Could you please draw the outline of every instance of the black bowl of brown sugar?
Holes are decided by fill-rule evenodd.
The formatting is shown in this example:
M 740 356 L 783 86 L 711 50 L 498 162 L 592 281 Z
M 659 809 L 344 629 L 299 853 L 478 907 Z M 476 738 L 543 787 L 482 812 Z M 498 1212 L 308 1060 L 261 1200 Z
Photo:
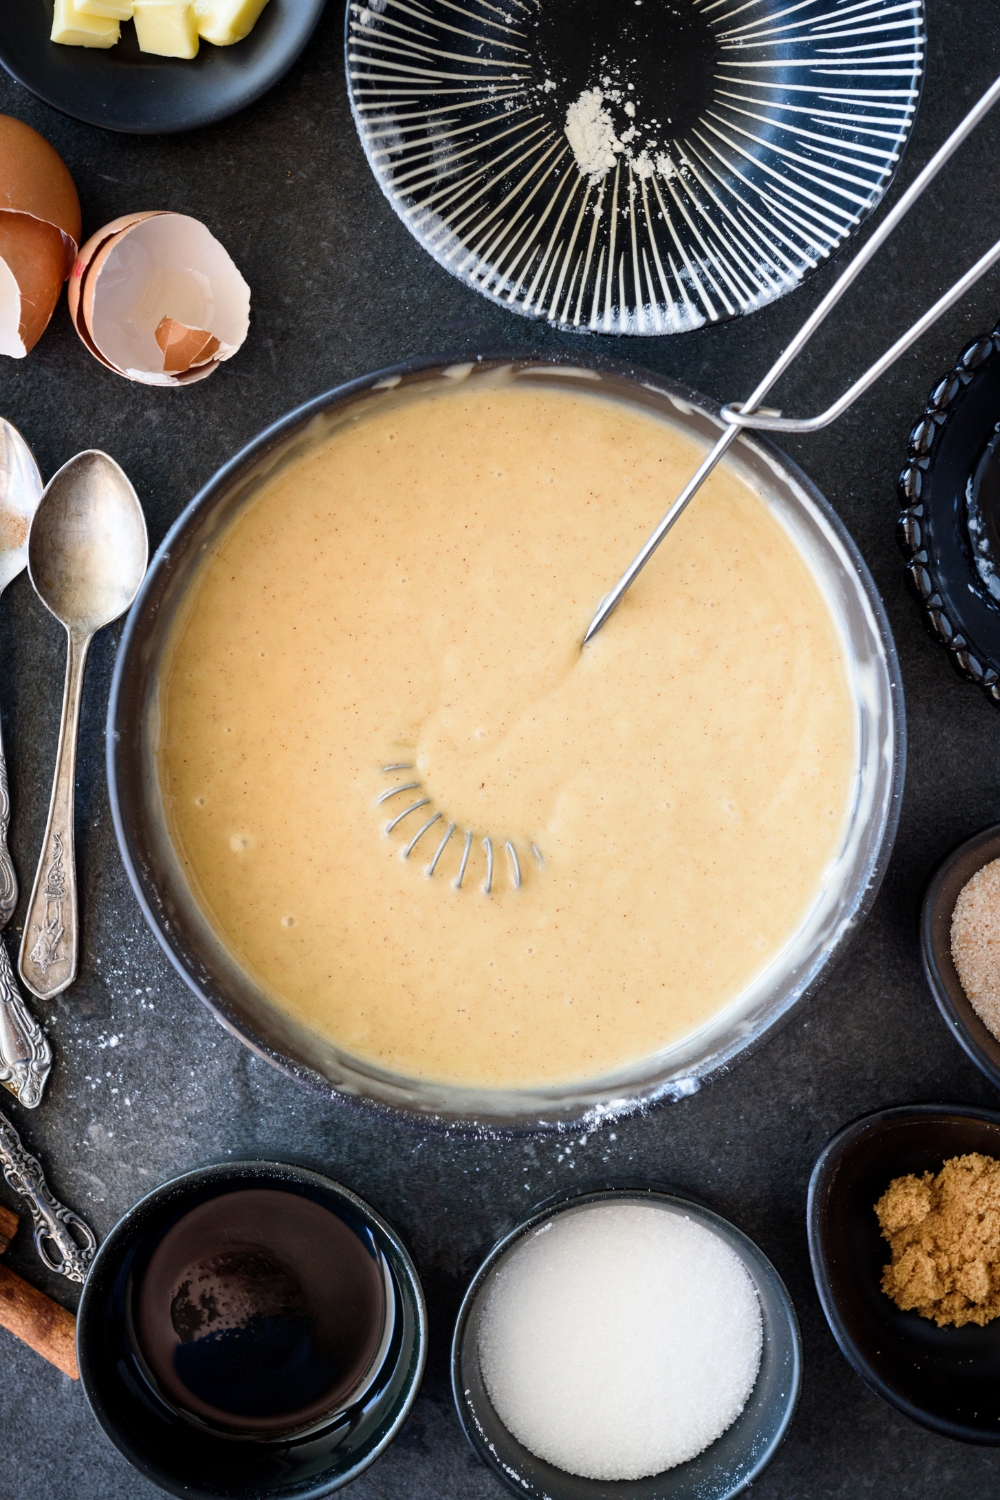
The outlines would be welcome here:
M 82 1383 L 99 1423 L 126 1458 L 159 1487 L 190 1500 L 318 1500 L 357 1476 L 391 1441 L 410 1409 L 423 1371 L 427 1322 L 420 1284 L 407 1252 L 390 1227 L 357 1195 L 313 1171 L 286 1164 L 252 1161 L 207 1167 L 166 1183 L 135 1205 L 111 1232 L 95 1259 L 80 1304 L 77 1343 Z
M 971 1443 L 1000 1447 L 1000 1114 L 959 1105 L 919 1104 L 883 1110 L 851 1123 L 832 1138 L 818 1158 L 810 1182 L 807 1214 L 810 1255 L 817 1292 L 829 1325 L 844 1356 L 869 1387 L 906 1416 L 937 1433 Z

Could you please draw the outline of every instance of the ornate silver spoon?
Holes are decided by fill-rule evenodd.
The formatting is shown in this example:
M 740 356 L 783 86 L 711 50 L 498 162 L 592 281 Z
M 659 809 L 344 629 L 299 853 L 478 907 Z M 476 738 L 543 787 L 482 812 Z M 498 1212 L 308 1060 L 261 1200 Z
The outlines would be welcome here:
M 148 541 L 142 509 L 128 477 L 107 454 L 91 449 L 75 456 L 55 474 L 43 492 L 30 529 L 28 544 L 29 576 L 41 600 L 68 632 L 67 662 L 61 727 L 49 816 L 22 939 L 19 961 L 20 976 L 34 994 L 43 999 L 61 992 L 74 980 L 78 967 L 79 941 L 74 836 L 76 749 L 84 670 L 89 647 L 95 633 L 129 609 L 145 573 L 148 559 Z
M 7 1183 L 28 1202 L 32 1216 L 34 1243 L 39 1256 L 48 1269 L 79 1283 L 84 1282 L 96 1248 L 96 1237 L 85 1221 L 58 1201 L 49 1188 L 39 1161 L 26 1150 L 12 1124 L 0 1112 L 0 1168 Z
M 53 1057 L 47 1038 L 27 1009 L 19 993 L 5 945 L 0 938 L 0 1080 L 28 1109 L 39 1105 Z M 0 594 L 26 566 L 28 531 L 43 490 L 40 473 L 28 445 L 12 425 L 0 417 Z M 10 805 L 5 759 L 0 735 L 0 930 L 7 924 L 16 906 L 18 890 L 16 877 L 7 842 Z

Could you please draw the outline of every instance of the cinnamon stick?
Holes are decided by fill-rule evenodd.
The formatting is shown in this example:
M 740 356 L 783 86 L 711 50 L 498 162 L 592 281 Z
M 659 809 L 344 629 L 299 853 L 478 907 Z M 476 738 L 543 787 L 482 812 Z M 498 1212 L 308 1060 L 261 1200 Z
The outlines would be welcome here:
M 0 1255 L 5 1251 L 16 1233 L 19 1221 L 17 1214 L 0 1204 Z
M 76 1320 L 74 1315 L 0 1263 L 0 1324 L 72 1379 L 79 1379 L 75 1342 Z M 18 1227 L 18 1216 L 0 1204 L 0 1255 L 7 1248 Z

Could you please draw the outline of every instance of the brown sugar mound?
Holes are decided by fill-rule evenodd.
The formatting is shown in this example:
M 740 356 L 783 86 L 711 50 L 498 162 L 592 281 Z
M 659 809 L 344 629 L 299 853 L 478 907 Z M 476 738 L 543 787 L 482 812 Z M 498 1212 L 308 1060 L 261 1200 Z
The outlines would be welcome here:
M 874 1207 L 884 1237 L 889 1243 L 893 1257 L 883 1271 L 882 1290 L 903 1310 L 915 1310 L 938 1325 L 975 1323 L 981 1326 L 1000 1315 L 1000 1161 L 974 1152 L 947 1160 L 936 1176 L 926 1171 L 921 1178 L 911 1175 L 895 1178 Z
M 951 951 L 961 984 L 973 1007 L 993 1035 L 1000 1039 L 1000 860 L 994 860 L 984 866 L 973 875 L 960 892 L 953 912 L 951 930 Z

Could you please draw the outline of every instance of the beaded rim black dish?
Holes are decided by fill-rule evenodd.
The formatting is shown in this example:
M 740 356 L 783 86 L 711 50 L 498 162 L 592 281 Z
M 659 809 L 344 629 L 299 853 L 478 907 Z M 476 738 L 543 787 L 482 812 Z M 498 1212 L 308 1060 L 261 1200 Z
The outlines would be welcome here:
M 96 1419 L 121 1454 L 151 1481 L 174 1496 L 204 1500 L 320 1500 L 360 1475 L 396 1437 L 415 1401 L 426 1361 L 427 1317 L 424 1295 L 414 1264 L 398 1235 L 370 1205 L 343 1185 L 309 1169 L 288 1163 L 247 1160 L 221 1163 L 192 1171 L 159 1185 L 126 1212 L 100 1246 L 85 1283 L 77 1321 L 77 1351 L 82 1385 Z M 202 1431 L 168 1408 L 140 1372 L 129 1334 L 133 1274 L 170 1224 L 201 1200 L 243 1187 L 269 1187 L 300 1194 L 364 1225 L 387 1261 L 396 1303 L 396 1329 L 376 1385 L 354 1408 L 336 1416 L 325 1429 L 267 1440 L 241 1440 Z
M 418 7 L 348 0 L 345 31 L 346 72 L 352 112 L 372 171 L 393 208 L 424 249 L 465 284 L 513 311 L 572 331 L 660 336 L 743 315 L 784 296 L 844 244 L 882 200 L 909 139 L 921 93 L 925 34 L 924 0 L 797 0 L 684 0 L 640 6 L 617 0 L 514 0 L 500 7 L 477 0 L 424 0 Z M 641 125 L 655 126 L 656 149 L 643 128 L 639 160 L 619 154 L 600 181 L 582 175 L 565 132 L 568 107 L 599 84 L 623 140 Z
M 958 676 L 980 687 L 992 703 L 1000 706 L 1000 610 L 984 599 L 982 609 L 974 603 L 975 577 L 969 557 L 963 574 L 961 553 L 964 543 L 951 533 L 961 528 L 962 497 L 957 487 L 971 481 L 1000 417 L 1000 400 L 981 421 L 978 412 L 969 432 L 956 432 L 964 411 L 985 379 L 1000 381 L 1000 322 L 989 335 L 981 335 L 967 345 L 953 367 L 934 384 L 922 415 L 909 434 L 906 463 L 896 487 L 902 508 L 896 527 L 897 543 L 906 561 L 906 584 L 920 607 L 923 622 L 931 637 L 944 647 Z M 950 551 L 946 559 L 932 533 L 937 522 Z M 995 615 L 996 639 L 987 639 Z M 951 473 L 939 474 L 945 456 Z
M 731 1500 L 755 1482 L 779 1449 L 796 1412 L 802 1377 L 801 1337 L 794 1305 L 779 1274 L 757 1245 L 734 1225 L 701 1203 L 656 1187 L 635 1185 L 601 1188 L 549 1200 L 499 1240 L 476 1271 L 461 1303 L 451 1347 L 452 1393 L 459 1421 L 472 1448 L 505 1487 L 526 1500 Z M 518 1240 L 563 1211 L 607 1201 L 668 1205 L 717 1233 L 739 1256 L 757 1291 L 765 1331 L 760 1370 L 745 1407 L 728 1429 L 700 1455 L 659 1475 L 637 1480 L 596 1481 L 569 1474 L 534 1456 L 503 1427 L 486 1392 L 478 1361 L 478 1326 L 484 1292 L 492 1271 Z
M 970 1002 L 964 990 L 951 954 L 951 922 L 958 894 L 971 877 L 986 864 L 1000 857 L 1000 823 L 981 831 L 954 849 L 933 873 L 922 903 L 920 927 L 921 957 L 931 993 L 951 1033 L 969 1057 L 996 1088 L 1000 1088 L 1000 1041 L 991 1033 Z
M 983 1446 L 1000 1447 L 1000 1319 L 984 1326 L 938 1327 L 915 1312 L 901 1312 L 880 1288 L 881 1270 L 890 1258 L 873 1207 L 894 1177 L 912 1171 L 939 1170 L 944 1160 L 974 1149 L 1000 1158 L 1000 1114 L 959 1104 L 928 1103 L 885 1108 L 847 1124 L 832 1137 L 818 1157 L 810 1179 L 807 1208 L 807 1232 L 813 1276 L 824 1315 L 842 1354 L 858 1376 L 880 1397 L 916 1423 L 946 1437 Z M 943 1393 L 944 1404 L 953 1399 L 978 1359 L 973 1420 L 959 1420 L 930 1404 L 930 1389 L 936 1385 Z M 993 1393 L 994 1425 L 977 1425 L 979 1390 L 986 1385 Z M 880 1152 L 877 1169 L 864 1154 Z
M 132 26 L 126 22 L 121 42 L 111 49 L 80 48 L 51 43 L 52 0 L 7 0 L 0 8 L 0 62 L 9 74 L 47 104 L 81 122 L 128 134 L 174 133 L 204 127 L 232 116 L 264 95 L 293 66 L 309 40 L 325 8 L 326 0 L 270 0 L 249 36 L 228 48 L 202 43 L 195 59 L 166 58 L 140 53 Z

